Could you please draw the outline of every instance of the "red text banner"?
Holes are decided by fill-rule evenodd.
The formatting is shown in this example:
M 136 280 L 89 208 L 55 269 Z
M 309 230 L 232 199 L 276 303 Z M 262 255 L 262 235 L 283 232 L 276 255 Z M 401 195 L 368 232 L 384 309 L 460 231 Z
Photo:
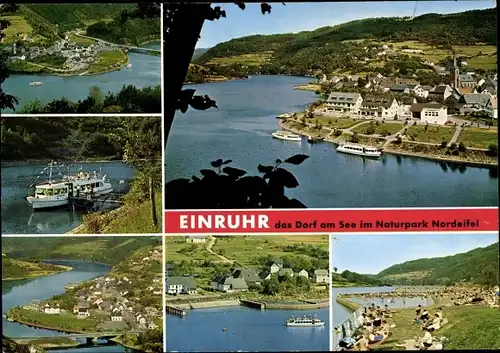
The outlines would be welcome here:
M 214 234 L 281 233 L 311 233 L 364 232 L 442 232 L 465 231 L 498 231 L 499 223 L 498 208 L 407 208 L 403 209 L 319 209 L 283 210 L 207 210 L 165 211 L 165 233 L 170 234 L 199 234 L 203 233 Z

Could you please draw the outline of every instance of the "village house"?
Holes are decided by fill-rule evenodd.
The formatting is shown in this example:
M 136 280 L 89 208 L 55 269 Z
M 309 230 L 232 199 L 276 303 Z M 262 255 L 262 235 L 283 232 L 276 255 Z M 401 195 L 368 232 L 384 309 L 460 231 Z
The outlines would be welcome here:
M 490 105 L 491 97 L 488 95 L 477 93 L 473 93 L 467 94 L 462 95 L 458 101 L 458 103 L 463 103 L 463 105 L 460 109 L 460 114 L 469 114 L 474 112 L 485 111 L 492 108 L 487 107 Z
M 54 315 L 56 315 L 60 314 L 60 309 L 59 304 L 55 304 L 54 306 L 47 304 L 45 304 L 44 311 L 45 314 Z
M 403 84 L 395 84 L 390 87 L 390 92 L 399 93 L 403 93 L 408 94 L 410 93 L 410 89 L 407 85 Z
M 193 278 L 191 277 L 173 276 L 175 277 L 168 277 L 166 281 L 166 289 L 167 293 L 172 295 L 183 294 L 197 294 L 197 287 L 195 282 Z
M 430 92 L 429 90 L 428 98 L 433 99 L 441 99 L 444 101 L 454 93 L 453 89 L 448 85 L 439 85 L 434 87 Z
M 116 322 L 122 322 L 123 320 L 123 316 L 121 312 L 116 312 L 111 315 L 111 321 Z
M 493 97 L 491 101 L 492 117 L 493 119 L 497 119 L 497 97 Z
M 248 290 L 248 285 L 246 281 L 242 278 L 235 278 L 231 276 L 219 276 L 214 279 L 212 283 L 212 288 L 215 290 L 224 292 L 228 293 L 246 291 Z
M 261 284 L 261 280 L 257 274 L 252 270 L 251 269 L 243 268 L 239 267 L 241 268 L 235 268 L 232 273 L 231 276 L 235 278 L 243 278 L 249 286 L 250 285 L 257 285 Z
M 431 87 L 427 88 L 425 86 L 415 85 L 408 85 L 408 86 L 410 89 L 410 93 L 412 93 L 419 97 L 423 98 L 427 98 L 430 89 L 432 89 Z
M 398 108 L 397 117 L 398 119 L 403 120 L 410 118 L 412 116 L 410 108 L 411 108 L 411 104 L 404 104 L 403 102 L 399 102 L 401 103 L 398 103 Z
M 145 325 L 146 323 L 146 319 L 141 313 L 137 313 L 136 316 L 136 321 L 138 324 Z
M 82 319 L 86 318 L 90 316 L 90 312 L 89 312 L 88 308 L 79 308 L 78 311 L 77 317 L 78 319 Z
M 168 277 L 172 275 L 174 266 L 173 264 L 166 264 L 165 271 L 165 276 Z
M 304 269 L 303 269 L 297 273 L 297 276 L 301 276 L 307 278 L 309 278 L 309 273 Z
M 313 273 L 313 281 L 316 283 L 329 283 L 329 271 L 324 269 L 315 269 Z
M 341 112 L 346 113 L 357 114 L 358 111 L 363 99 L 359 93 L 332 92 L 326 101 L 326 112 Z
M 282 268 L 283 268 L 283 261 L 280 259 L 274 259 L 269 267 L 269 271 L 271 274 L 276 273 Z
M 295 276 L 294 275 L 293 269 L 289 268 L 283 268 L 278 272 L 278 276 L 283 277 L 287 276 L 291 277 Z
M 421 104 L 419 103 L 415 103 L 411 105 L 411 110 L 413 117 L 420 120 L 421 122 L 430 124 L 439 125 L 444 125 L 447 121 L 447 110 L 446 106 L 435 102 L 425 103 Z
M 186 243 L 206 243 L 207 237 L 205 236 L 187 236 L 186 239 Z
M 395 98 L 385 97 L 380 97 L 365 97 L 360 108 L 360 115 L 363 116 L 373 117 L 377 117 L 385 119 L 392 119 L 397 116 L 398 110 L 398 104 Z
M 473 88 L 477 85 L 476 80 L 473 75 L 467 74 L 460 74 L 459 77 L 459 87 L 466 87 Z

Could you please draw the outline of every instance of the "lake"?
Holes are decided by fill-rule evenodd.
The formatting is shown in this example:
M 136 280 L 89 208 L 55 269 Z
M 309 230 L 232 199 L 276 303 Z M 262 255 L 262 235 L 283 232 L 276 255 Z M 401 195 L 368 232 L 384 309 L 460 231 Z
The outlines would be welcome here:
M 310 208 L 411 207 L 451 207 L 498 206 L 498 175 L 487 168 L 472 167 L 417 158 L 384 154 L 381 160 L 370 160 L 360 157 L 337 153 L 332 143 L 309 144 L 304 138 L 302 143 L 278 140 L 271 137 L 271 133 L 278 130 L 277 115 L 286 112 L 301 111 L 318 98 L 314 92 L 293 90 L 294 85 L 307 83 L 310 78 L 282 76 L 253 76 L 247 80 L 233 81 L 186 86 L 197 90 L 196 94 L 206 94 L 217 102 L 218 109 L 213 108 L 205 111 L 196 111 L 191 108 L 184 114 L 178 111 L 169 136 L 166 150 L 165 175 L 166 181 L 200 175 L 198 170 L 210 168 L 210 162 L 219 158 L 233 160 L 231 166 L 245 170 L 251 175 L 258 175 L 257 166 L 273 164 L 276 159 L 283 159 L 301 153 L 311 157 L 298 166 L 286 166 L 297 178 L 300 185 L 295 189 L 288 190 L 287 195 L 298 199 Z
M 25 197 L 33 190 L 28 187 L 48 164 L 34 164 L 22 165 L 2 166 L 1 171 L 1 208 L 2 220 L 1 224 L 2 234 L 62 234 L 67 232 L 81 224 L 86 211 L 81 209 L 73 210 L 65 208 L 34 212 Z M 134 170 L 128 165 L 121 162 L 107 162 L 103 163 L 76 163 L 70 173 L 76 173 L 81 165 L 88 172 L 102 168 L 102 173 L 106 174 L 116 191 L 120 191 L 119 180 L 130 181 L 134 174 Z M 116 208 L 117 204 L 104 204 L 99 210 Z M 40 178 L 41 181 L 47 180 Z
M 102 74 L 85 76 L 71 76 L 65 77 L 61 76 L 47 75 L 12 74 L 4 83 L 2 88 L 8 93 L 19 98 L 19 104 L 16 109 L 19 110 L 27 103 L 38 98 L 44 104 L 56 99 L 60 99 L 64 97 L 71 101 L 77 101 L 87 98 L 90 87 L 95 86 L 99 87 L 103 93 L 120 91 L 123 85 L 134 85 L 139 88 L 161 85 L 161 57 L 131 52 L 128 53 L 132 66 L 130 69 L 126 68 Z M 140 46 L 146 48 L 160 49 L 160 42 L 153 42 Z M 28 84 L 34 81 L 42 81 L 44 85 L 32 87 Z M 11 110 L 7 109 L 1 113 L 16 113 Z
M 196 351 L 212 352 L 233 351 L 329 351 L 329 308 L 306 311 L 296 310 L 258 310 L 245 307 L 229 307 L 224 308 L 198 309 L 189 311 L 185 319 L 170 315 L 166 316 L 167 346 L 167 351 L 191 352 Z M 285 320 L 293 315 L 302 316 L 306 314 L 314 314 L 326 321 L 325 326 L 320 328 L 303 327 L 299 328 L 290 328 L 285 326 Z M 227 327 L 227 331 L 222 330 Z

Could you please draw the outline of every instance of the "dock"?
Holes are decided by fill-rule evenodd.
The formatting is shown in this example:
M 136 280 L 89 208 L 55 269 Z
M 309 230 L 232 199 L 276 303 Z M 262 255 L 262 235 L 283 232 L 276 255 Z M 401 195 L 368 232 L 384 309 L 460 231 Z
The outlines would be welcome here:
M 172 305 L 169 304 L 165 305 L 165 311 L 167 314 L 176 315 L 181 317 L 185 317 L 187 314 L 188 313 L 184 310 L 180 308 L 173 305 Z
M 266 307 L 264 303 L 259 302 L 246 299 L 240 299 L 240 304 L 247 307 L 257 309 L 265 309 L 265 307 Z
M 73 196 L 69 197 L 69 199 L 73 205 L 78 206 L 82 206 L 84 207 L 91 206 L 96 203 L 124 204 L 123 197 L 124 199 L 125 193 L 123 192 L 114 192 L 98 196 L 92 196 L 88 194 L 85 194 L 81 196 Z

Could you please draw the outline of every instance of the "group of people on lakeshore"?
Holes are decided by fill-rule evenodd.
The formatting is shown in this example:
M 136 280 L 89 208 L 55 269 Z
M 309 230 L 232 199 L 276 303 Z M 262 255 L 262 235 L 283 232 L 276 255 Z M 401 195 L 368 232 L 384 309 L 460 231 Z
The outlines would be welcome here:
M 356 322 L 349 323 L 355 330 L 354 334 L 350 335 L 346 332 L 345 324 L 336 329 L 339 334 L 341 330 L 343 338 L 339 341 L 339 347 L 342 350 L 367 351 L 372 349 L 373 345 L 382 343 L 390 334 L 390 329 L 395 327 L 395 324 L 389 322 L 389 319 L 392 318 L 392 312 L 386 303 L 383 307 L 375 305 L 373 302 L 370 306 L 366 306 L 356 312 L 357 314 L 354 320 Z

